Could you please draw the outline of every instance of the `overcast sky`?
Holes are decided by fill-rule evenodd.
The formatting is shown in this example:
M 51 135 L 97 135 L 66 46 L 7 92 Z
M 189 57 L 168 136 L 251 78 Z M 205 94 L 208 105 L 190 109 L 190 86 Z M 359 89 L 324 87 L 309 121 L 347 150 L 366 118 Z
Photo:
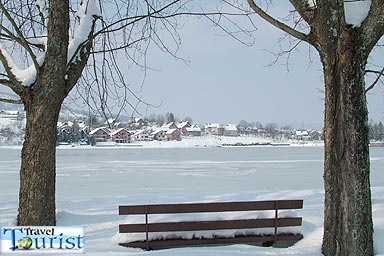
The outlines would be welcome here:
M 265 124 L 273 122 L 279 125 L 290 125 L 296 128 L 322 128 L 324 104 L 322 69 L 317 53 L 312 47 L 310 55 L 308 45 L 304 44 L 299 50 L 294 52 L 289 61 L 289 72 L 284 58 L 277 64 L 270 66 L 275 57 L 270 51 L 279 52 L 279 40 L 282 36 L 281 32 L 262 22 L 257 24 L 259 30 L 255 32 L 256 43 L 252 46 L 247 47 L 227 36 L 223 36 L 222 32 L 206 23 L 198 22 L 187 22 L 181 32 L 182 42 L 179 56 L 190 59 L 189 65 L 163 54 L 153 54 L 149 56 L 149 64 L 161 71 L 149 72 L 142 91 L 140 95 L 147 101 L 155 105 L 162 103 L 158 108 L 151 108 L 141 111 L 143 115 L 154 113 L 164 114 L 171 111 L 178 118 L 191 117 L 194 122 L 202 124 L 209 122 L 238 124 L 240 120 L 255 121 Z M 370 116 L 374 121 L 384 121 L 384 85 L 368 95 Z

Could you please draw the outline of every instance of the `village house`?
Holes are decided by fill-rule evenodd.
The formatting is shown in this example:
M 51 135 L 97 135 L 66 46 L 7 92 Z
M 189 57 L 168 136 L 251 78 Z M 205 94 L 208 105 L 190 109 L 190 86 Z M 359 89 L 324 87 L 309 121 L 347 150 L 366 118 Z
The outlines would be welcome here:
M 181 122 L 177 124 L 177 127 L 182 135 L 186 135 L 187 131 L 188 130 L 186 129 L 191 127 L 191 125 L 189 121 L 183 121 L 185 122 Z
M 159 129 L 160 130 L 156 130 L 151 133 L 151 135 L 153 139 L 154 140 L 161 141 L 165 140 L 165 132 L 163 130 Z
M 187 126 L 186 131 L 185 135 L 188 136 L 193 136 L 195 137 L 200 136 L 202 135 L 202 131 L 200 127 L 197 125 L 192 125 L 194 126 L 188 127 Z
M 150 135 L 150 133 L 146 130 L 139 130 L 134 133 L 135 140 L 136 139 L 138 141 L 149 141 L 151 140 Z
M 294 135 L 293 136 L 294 139 L 299 140 L 309 140 L 310 137 L 308 131 L 304 130 L 296 130 Z
M 312 129 L 308 131 L 308 134 L 310 138 L 310 140 L 318 141 L 323 140 L 323 136 L 322 132 L 320 132 Z
M 226 125 L 218 124 L 209 124 L 205 125 L 206 132 L 207 131 L 209 131 L 210 134 L 218 136 L 238 136 L 239 134 L 237 127 L 233 124 L 224 124 Z
M 113 124 L 113 128 L 115 129 L 126 128 L 127 126 L 128 125 L 124 122 L 116 122 Z
M 90 132 L 89 135 L 93 138 L 94 142 L 107 142 L 110 137 L 110 132 L 108 128 L 104 127 L 98 127 Z
M 145 126 L 147 126 L 147 123 L 143 118 L 139 117 L 132 117 L 129 121 L 129 127 L 130 127 L 134 129 L 140 129 L 144 127 Z
M 165 134 L 165 138 L 168 140 L 175 140 L 180 141 L 181 139 L 181 132 L 177 129 L 169 129 Z
M 223 133 L 224 136 L 237 136 L 239 135 L 238 130 L 235 124 L 227 124 L 222 128 L 224 128 Z
M 177 125 L 173 122 L 168 122 L 170 123 L 165 123 L 159 128 L 164 131 L 168 131 L 170 129 L 178 129 Z
M 116 143 L 130 143 L 131 141 L 131 133 L 127 130 L 125 128 L 121 128 L 117 130 L 112 132 L 111 135 L 112 141 Z
M 206 133 L 210 133 L 210 134 L 218 136 L 222 136 L 224 134 L 224 130 L 222 126 L 220 124 L 214 123 L 210 123 L 205 125 L 205 129 Z

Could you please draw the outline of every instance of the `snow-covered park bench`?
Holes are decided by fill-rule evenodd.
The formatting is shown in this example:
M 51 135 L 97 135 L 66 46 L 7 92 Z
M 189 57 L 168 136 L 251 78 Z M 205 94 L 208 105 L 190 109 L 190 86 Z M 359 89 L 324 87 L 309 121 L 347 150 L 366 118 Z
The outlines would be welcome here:
M 302 218 L 297 216 L 293 209 L 302 209 L 304 200 L 277 200 L 275 201 L 253 201 L 231 202 L 193 203 L 140 205 L 119 206 L 119 215 L 136 215 L 132 221 L 127 220 L 128 224 L 119 224 L 119 233 L 128 233 L 123 236 L 124 242 L 118 243 L 123 246 L 143 248 L 147 250 L 176 247 L 206 245 L 238 244 L 238 243 L 268 246 L 274 245 L 281 241 L 291 244 L 303 238 L 300 229 Z M 142 215 L 138 221 L 137 215 Z

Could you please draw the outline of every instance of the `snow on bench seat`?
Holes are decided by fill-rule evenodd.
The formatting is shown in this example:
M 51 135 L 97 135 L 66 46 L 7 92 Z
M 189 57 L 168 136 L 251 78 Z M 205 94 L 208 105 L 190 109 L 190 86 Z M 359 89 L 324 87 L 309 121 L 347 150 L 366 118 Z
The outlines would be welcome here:
M 292 209 L 302 209 L 304 200 L 275 200 L 273 201 L 214 202 L 208 203 L 155 204 L 151 205 L 141 205 L 119 206 L 119 215 L 130 215 L 124 224 L 119 224 L 119 232 L 126 234 L 120 237 L 120 245 L 130 247 L 138 247 L 146 250 L 184 246 L 203 245 L 233 244 L 238 243 L 271 245 L 281 241 L 299 241 L 303 236 L 299 233 L 302 220 Z

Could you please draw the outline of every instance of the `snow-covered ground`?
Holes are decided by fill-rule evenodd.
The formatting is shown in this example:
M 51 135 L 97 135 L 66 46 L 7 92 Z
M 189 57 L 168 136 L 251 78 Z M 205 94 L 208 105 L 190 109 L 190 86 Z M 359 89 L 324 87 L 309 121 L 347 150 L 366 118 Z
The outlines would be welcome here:
M 82 148 L 77 146 L 73 148 L 59 148 L 57 166 L 57 224 L 61 226 L 74 225 L 86 226 L 86 255 L 116 255 L 193 256 L 197 255 L 212 256 L 230 256 L 253 255 L 263 256 L 278 255 L 292 255 L 321 256 L 321 248 L 323 213 L 322 147 L 251 147 L 227 148 L 205 147 L 177 148 Z M 153 251 L 146 251 L 118 246 L 118 242 L 125 238 L 118 234 L 118 224 L 126 222 L 127 216 L 118 216 L 118 205 L 127 204 L 141 204 L 164 203 L 218 201 L 265 200 L 272 199 L 304 199 L 304 208 L 295 212 L 304 219 L 301 231 L 305 238 L 289 248 L 266 248 L 248 245 L 237 245 L 206 247 L 181 248 Z M 17 214 L 18 188 L 19 148 L 0 148 L 1 179 L 0 184 L 0 226 L 15 225 L 15 218 Z M 384 256 L 384 188 L 384 148 L 371 148 L 373 214 L 375 227 L 375 254 Z

